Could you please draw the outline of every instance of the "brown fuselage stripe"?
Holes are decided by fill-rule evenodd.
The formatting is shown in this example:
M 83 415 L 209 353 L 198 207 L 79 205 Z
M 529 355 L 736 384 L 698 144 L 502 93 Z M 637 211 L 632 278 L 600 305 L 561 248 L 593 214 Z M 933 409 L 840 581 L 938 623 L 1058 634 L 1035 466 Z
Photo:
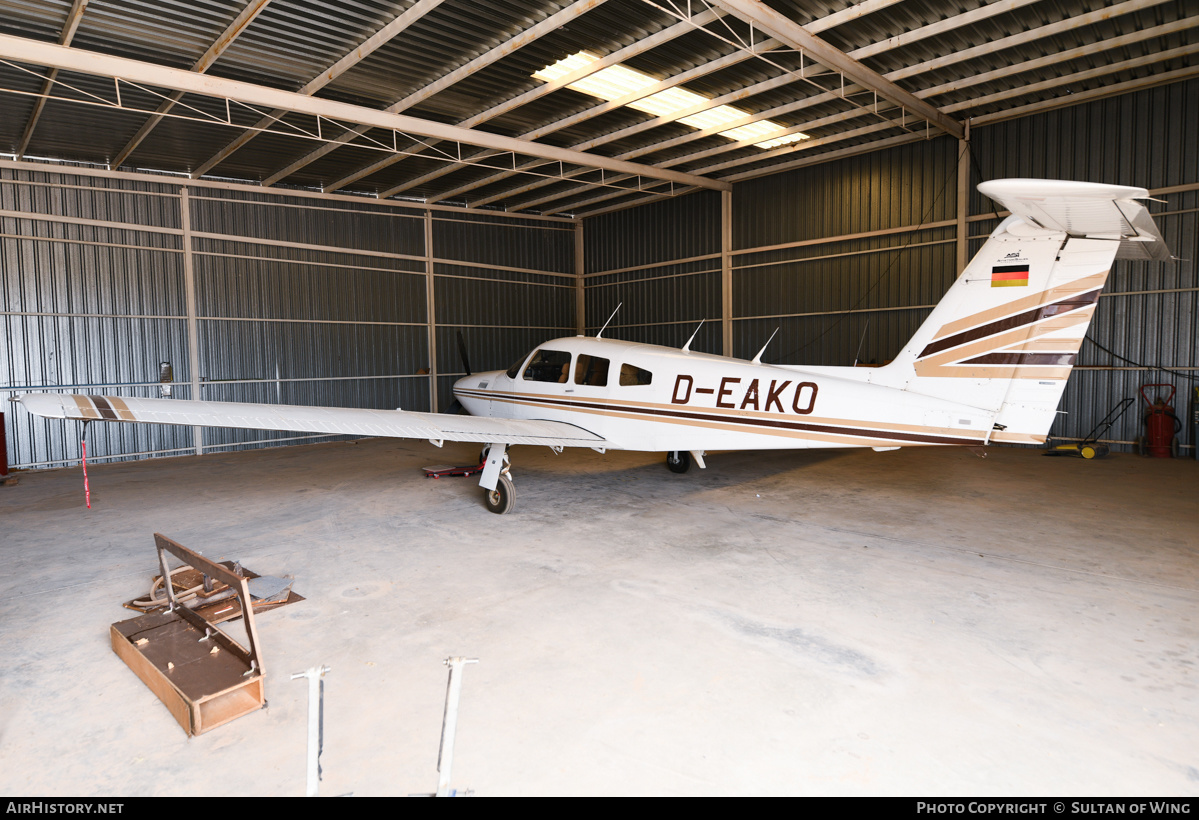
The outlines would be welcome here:
M 980 436 L 972 431 L 965 431 L 962 438 L 881 431 L 871 429 L 741 417 L 731 419 L 717 414 L 681 411 L 655 407 L 643 408 L 624 405 L 611 405 L 574 400 L 561 400 L 539 396 L 536 400 L 524 399 L 519 401 L 531 405 L 558 408 L 589 408 L 601 411 L 628 413 L 637 416 L 656 416 L 665 419 L 693 420 L 703 422 L 716 422 L 727 425 L 746 426 L 891 440 L 930 444 L 966 444 L 977 440 Z M 460 391 L 467 396 L 489 400 L 514 402 L 519 400 L 499 393 Z
M 921 358 L 1005 331 L 1032 324 L 1038 321 L 1094 304 L 1098 299 L 1100 288 L 1083 293 L 969 330 L 932 342 L 917 357 Z

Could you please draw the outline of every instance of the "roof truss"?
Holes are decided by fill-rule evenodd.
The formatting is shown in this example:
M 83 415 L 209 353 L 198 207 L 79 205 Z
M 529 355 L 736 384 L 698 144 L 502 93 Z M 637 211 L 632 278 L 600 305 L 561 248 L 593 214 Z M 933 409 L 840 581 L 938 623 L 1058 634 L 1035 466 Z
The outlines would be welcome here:
M 726 190 L 735 181 L 935 136 L 964 137 L 965 127 L 1199 75 L 1199 8 L 1187 0 L 1054 0 L 980 0 L 965 11 L 957 0 L 572 0 L 498 0 L 484 7 L 473 0 L 360 0 L 352 7 L 354 38 L 329 36 L 316 73 L 304 73 L 300 52 L 317 51 L 316 23 L 335 31 L 339 16 L 313 4 L 239 0 L 240 14 L 216 4 L 184 22 L 185 6 L 113 0 L 89 10 L 88 0 L 0 0 L 0 96 L 29 100 L 0 149 L 20 158 L 69 139 L 69 106 L 90 105 L 87 122 L 101 124 L 63 158 L 207 176 L 361 194 L 553 214 L 592 214 L 702 187 Z M 654 86 L 608 102 L 585 98 L 568 86 L 593 72 L 623 64 L 659 78 Z M 813 138 L 767 151 L 719 136 L 728 129 L 767 119 Z M 185 43 L 191 71 L 159 64 L 151 35 L 140 44 L 133 21 L 159 23 Z M 701 92 L 704 102 L 658 118 L 626 108 L 631 102 L 674 87 Z M 581 48 L 600 54 L 599 61 L 550 83 L 532 80 L 531 72 Z M 678 120 L 725 104 L 747 112 L 742 121 L 693 130 Z M 178 166 L 168 146 L 181 139 L 200 146 Z M 424 59 L 439 71 L 401 71 L 403 62 Z M 58 29 L 24 37 L 56 16 Z M 8 23 L 24 14 L 33 24 Z

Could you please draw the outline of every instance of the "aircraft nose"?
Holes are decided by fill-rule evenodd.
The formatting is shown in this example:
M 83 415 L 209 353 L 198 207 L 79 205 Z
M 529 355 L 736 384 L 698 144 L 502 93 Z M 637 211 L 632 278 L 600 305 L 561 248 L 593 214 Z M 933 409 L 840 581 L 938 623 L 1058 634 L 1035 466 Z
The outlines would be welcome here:
M 465 391 L 487 390 L 494 386 L 497 377 L 503 374 L 501 370 L 492 372 L 477 373 L 458 379 L 455 383 L 453 389 L 455 397 L 461 400 Z
M 461 389 L 477 389 L 487 383 L 488 379 L 486 378 L 488 374 L 473 374 L 459 379 L 453 384 L 455 393 Z
M 456 401 L 472 415 L 489 415 L 490 398 L 485 391 L 489 391 L 494 385 L 497 376 L 503 375 L 501 370 L 496 372 L 476 373 L 459 379 L 454 383 L 453 392 Z

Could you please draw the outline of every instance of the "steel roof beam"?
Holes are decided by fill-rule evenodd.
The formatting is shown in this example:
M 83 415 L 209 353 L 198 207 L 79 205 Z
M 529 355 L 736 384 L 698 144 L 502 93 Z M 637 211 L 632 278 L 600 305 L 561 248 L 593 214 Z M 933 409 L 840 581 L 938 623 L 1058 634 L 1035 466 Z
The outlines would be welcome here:
M 204 73 L 265 8 L 272 0 L 250 0 L 233 22 L 226 28 L 193 66 L 191 70 L 197 73 Z M 183 96 L 183 92 L 176 91 L 170 95 L 141 127 L 126 145 L 110 163 L 110 167 L 120 167 L 133 152 Z
M 354 123 L 361 126 L 408 133 L 566 163 L 718 190 L 731 190 L 730 184 L 697 176 L 499 135 L 286 91 L 89 51 L 0 34 L 0 59 L 113 78 L 144 85 L 232 100 L 254 106 L 292 111 L 338 122 Z
M 33 136 L 37 123 L 44 108 L 49 93 L 57 77 L 58 69 L 52 69 L 44 81 L 33 111 L 30 116 L 15 155 L 19 159 L 23 157 Z M 58 44 L 65 46 L 69 45 L 81 22 L 83 14 L 90 0 L 75 0 L 68 14 Z
M 431 97 L 462 79 L 503 58 L 545 35 L 550 33 L 602 4 L 606 0 L 578 0 L 574 3 L 440 78 L 387 107 L 386 113 L 397 114 Z M 336 142 L 328 143 L 271 175 L 262 181 L 264 186 L 272 185 L 331 152 L 342 145 L 366 132 L 369 128 L 355 128 Z
M 733 54 L 662 81 L 619 98 L 597 105 L 564 119 L 521 134 L 519 138 L 533 140 L 583 121 L 604 112 L 615 110 L 654 94 L 672 88 L 716 70 L 736 64 L 748 58 L 741 54 Z M 459 169 L 467 163 L 448 165 L 380 193 L 379 197 L 388 197 Z M 520 171 L 503 171 L 493 176 L 496 179 L 506 178 Z M 425 201 L 438 201 L 453 194 L 440 194 Z M 530 163 L 527 167 L 531 170 L 533 166 L 544 163 Z M 706 105 L 693 110 L 702 110 L 710 106 Z M 486 155 L 478 155 L 474 160 Z
M 857 49 L 847 54 L 851 59 L 858 60 L 983 20 L 1039 0 L 1005 0 L 1001 3 L 993 3 L 907 32 L 902 35 Z M 896 0 L 870 0 L 832 15 L 812 21 L 802 28 L 810 34 L 816 34 L 846 21 L 893 4 Z M 573 144 L 572 149 L 586 150 L 608 142 L 629 137 L 694 112 L 689 110 L 667 117 L 655 118 L 594 140 Z M 794 78 L 783 75 L 711 100 L 712 105 L 727 104 L 794 82 Z M 768 118 L 861 91 L 861 86 L 853 85 L 845 88 L 842 94 L 828 93 L 805 99 L 789 107 L 783 106 L 759 114 L 751 120 Z M 1094 22 L 1107 16 L 1126 13 L 1144 6 L 1159 4 L 1168 0 L 1129 0 L 1123 4 L 1076 18 L 1079 24 Z M 685 135 L 619 156 L 628 159 L 628 154 L 641 155 L 706 136 L 712 132 L 704 131 Z M 478 181 L 461 186 L 430 201 L 439 201 L 512 176 L 514 172 L 502 172 Z M 921 72 L 903 69 L 887 74 L 885 79 L 892 81 Z M 1036 30 L 1046 35 L 1060 30 L 1063 24 L 1052 24 Z M 979 48 L 991 48 L 1016 38 L 1030 39 L 1021 34 Z M 505 196 L 501 194 L 478 200 L 479 205 L 487 204 Z M 940 59 L 956 62 L 967 58 L 952 54 Z M 726 149 L 731 150 L 739 147 L 731 142 Z M 550 183 L 545 181 L 533 186 L 540 187 Z M 931 60 L 923 70 L 933 67 Z
M 805 164 L 812 165 L 852 156 L 859 155 L 924 139 L 923 135 L 907 133 L 872 143 L 851 146 L 807 159 Z M 649 193 L 633 201 L 618 203 L 575 214 L 575 219 L 580 220 L 661 200 L 664 195 L 659 193 Z
M 521 138 L 535 139 L 622 106 L 649 95 L 757 56 L 747 51 L 739 51 L 665 80 L 643 92 L 601 104 L 579 113 L 523 134 Z M 784 75 L 710 100 L 701 107 L 676 112 L 669 117 L 661 117 L 601 138 L 593 143 L 593 147 L 710 108 L 735 102 L 766 90 L 794 82 L 793 78 Z M 812 33 L 824 31 L 895 4 L 902 0 L 865 0 L 860 3 L 806 24 L 805 29 Z M 482 180 L 469 183 L 427 200 L 437 202 L 511 176 L 517 172 L 505 171 Z M 449 166 L 383 192 L 380 197 L 390 196 L 462 167 Z M 695 15 L 676 25 L 693 29 L 707 24 L 710 10 Z M 784 44 L 772 39 L 754 43 L 755 52 L 761 53 L 777 48 Z M 760 114 L 747 116 L 745 123 L 767 118 Z M 728 125 L 735 128 L 739 123 Z
M 1070 74 L 946 106 L 945 111 L 956 111 L 1098 77 L 1117 73 L 1156 62 L 1199 53 L 1199 43 Z M 1057 98 L 972 118 L 970 123 L 974 127 L 1106 96 L 1112 96 L 1145 87 L 1186 79 L 1199 73 L 1199 67 L 1192 67 Z M 843 151 L 835 151 L 726 177 L 728 181 L 736 182 L 827 161 L 843 155 Z M 1055 60 L 1056 54 L 988 72 L 980 82 L 1020 73 Z M 1071 50 L 1062 54 L 1093 52 L 1116 48 L 1146 36 L 1143 31 Z M 815 141 L 809 145 L 827 144 L 887 128 L 889 123 L 880 123 Z M 1153 37 L 1199 24 L 1198 16 L 1155 27 Z M 747 157 L 698 169 L 707 173 L 768 158 L 768 153 L 758 157 Z M 563 210 L 607 200 L 624 194 L 607 193 L 590 199 L 546 210 L 547 214 L 559 213 Z M 919 93 L 925 96 L 934 96 L 956 90 L 970 83 L 960 79 Z M 569 195 L 560 195 L 524 203 L 522 207 L 531 207 Z M 895 140 L 910 141 L 895 137 L 879 142 L 880 147 L 895 144 Z M 645 201 L 666 196 L 650 192 Z M 924 139 L 922 134 L 913 134 L 912 139 Z M 700 155 L 692 155 L 687 159 L 695 159 Z
M 881 97 L 912 112 L 946 133 L 958 139 L 964 138 L 964 129 L 961 123 L 945 114 L 828 43 L 758 0 L 710 0 L 716 5 L 776 38 L 800 50 L 822 64 L 838 72 L 847 79 L 877 93 Z
M 1126 2 L 1016 34 L 888 73 L 886 79 L 896 81 L 1037 40 L 1049 36 L 1099 22 L 1114 16 L 1127 14 L 1164 3 L 1170 0 L 1126 0 Z M 1069 59 L 1087 52 L 1119 47 L 1135 41 L 1164 35 L 1199 24 L 1199 17 L 1193 17 L 1071 50 L 1062 59 Z M 619 154 L 618 158 L 629 160 L 709 135 L 711 131 L 699 131 L 659 143 Z M 761 112 L 760 117 L 770 118 L 834 99 L 831 92 Z M 525 193 L 547 185 L 550 181 L 538 181 L 478 200 L 473 204 L 480 206 L 517 194 Z M 741 146 L 731 143 L 726 146 L 662 163 L 667 167 L 696 159 L 711 153 L 736 150 Z M 1043 60 L 1053 61 L 1058 55 L 1051 56 L 997 70 L 1005 75 L 1039 67 Z M 951 90 L 947 85 L 917 93 L 922 97 Z M 930 34 L 950 23 L 955 17 L 927 27 Z M 523 202 L 513 207 L 527 208 L 553 199 L 544 198 L 533 202 Z M 855 58 L 864 51 L 879 52 L 877 44 L 850 53 Z M 958 88 L 973 84 L 973 77 L 957 81 Z M 919 29 L 904 35 L 904 42 L 911 42 Z M 846 87 L 846 94 L 861 92 L 860 86 Z M 570 147 L 581 150 L 593 147 L 584 142 Z M 630 129 L 613 136 L 624 139 Z M 814 127 L 809 123 L 803 123 L 797 129 Z M 746 159 L 754 162 L 763 157 Z M 969 14 L 984 11 L 984 7 Z M 490 178 L 499 181 L 497 175 Z
M 611 53 L 592 64 L 518 95 L 458 123 L 461 127 L 472 127 L 504 114 L 610 66 L 616 65 L 693 30 L 691 24 L 677 23 L 631 45 Z M 450 164 L 381 193 L 380 198 L 388 197 L 464 167 L 458 164 Z M 389 166 L 404 157 L 388 157 L 349 175 L 328 186 L 327 190 L 335 190 Z M 719 18 L 724 12 L 710 11 L 704 13 L 709 21 Z M 521 139 L 537 139 L 540 135 L 535 131 L 519 135 Z M 471 159 L 481 159 L 485 155 L 480 155 Z
M 306 95 L 312 95 L 339 77 L 442 3 L 446 0 L 419 0 L 333 65 L 307 83 L 298 93 Z M 191 174 L 192 179 L 198 178 L 225 160 L 285 114 L 284 110 L 276 109 L 240 135 L 227 146 L 197 167 Z

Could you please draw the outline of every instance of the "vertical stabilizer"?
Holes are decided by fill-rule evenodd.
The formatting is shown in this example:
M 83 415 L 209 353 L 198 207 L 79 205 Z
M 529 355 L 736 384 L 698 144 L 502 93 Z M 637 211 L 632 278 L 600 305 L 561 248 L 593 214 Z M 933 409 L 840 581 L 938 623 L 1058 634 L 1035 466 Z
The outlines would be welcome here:
M 978 189 L 1013 211 L 996 229 L 896 359 L 870 376 L 869 381 L 979 408 L 993 414 L 992 441 L 1043 443 L 1113 262 L 1115 258 L 1170 259 L 1149 214 L 1134 199 L 1148 196 L 1144 189 L 1088 183 L 1038 180 L 999 180 L 981 184 Z

